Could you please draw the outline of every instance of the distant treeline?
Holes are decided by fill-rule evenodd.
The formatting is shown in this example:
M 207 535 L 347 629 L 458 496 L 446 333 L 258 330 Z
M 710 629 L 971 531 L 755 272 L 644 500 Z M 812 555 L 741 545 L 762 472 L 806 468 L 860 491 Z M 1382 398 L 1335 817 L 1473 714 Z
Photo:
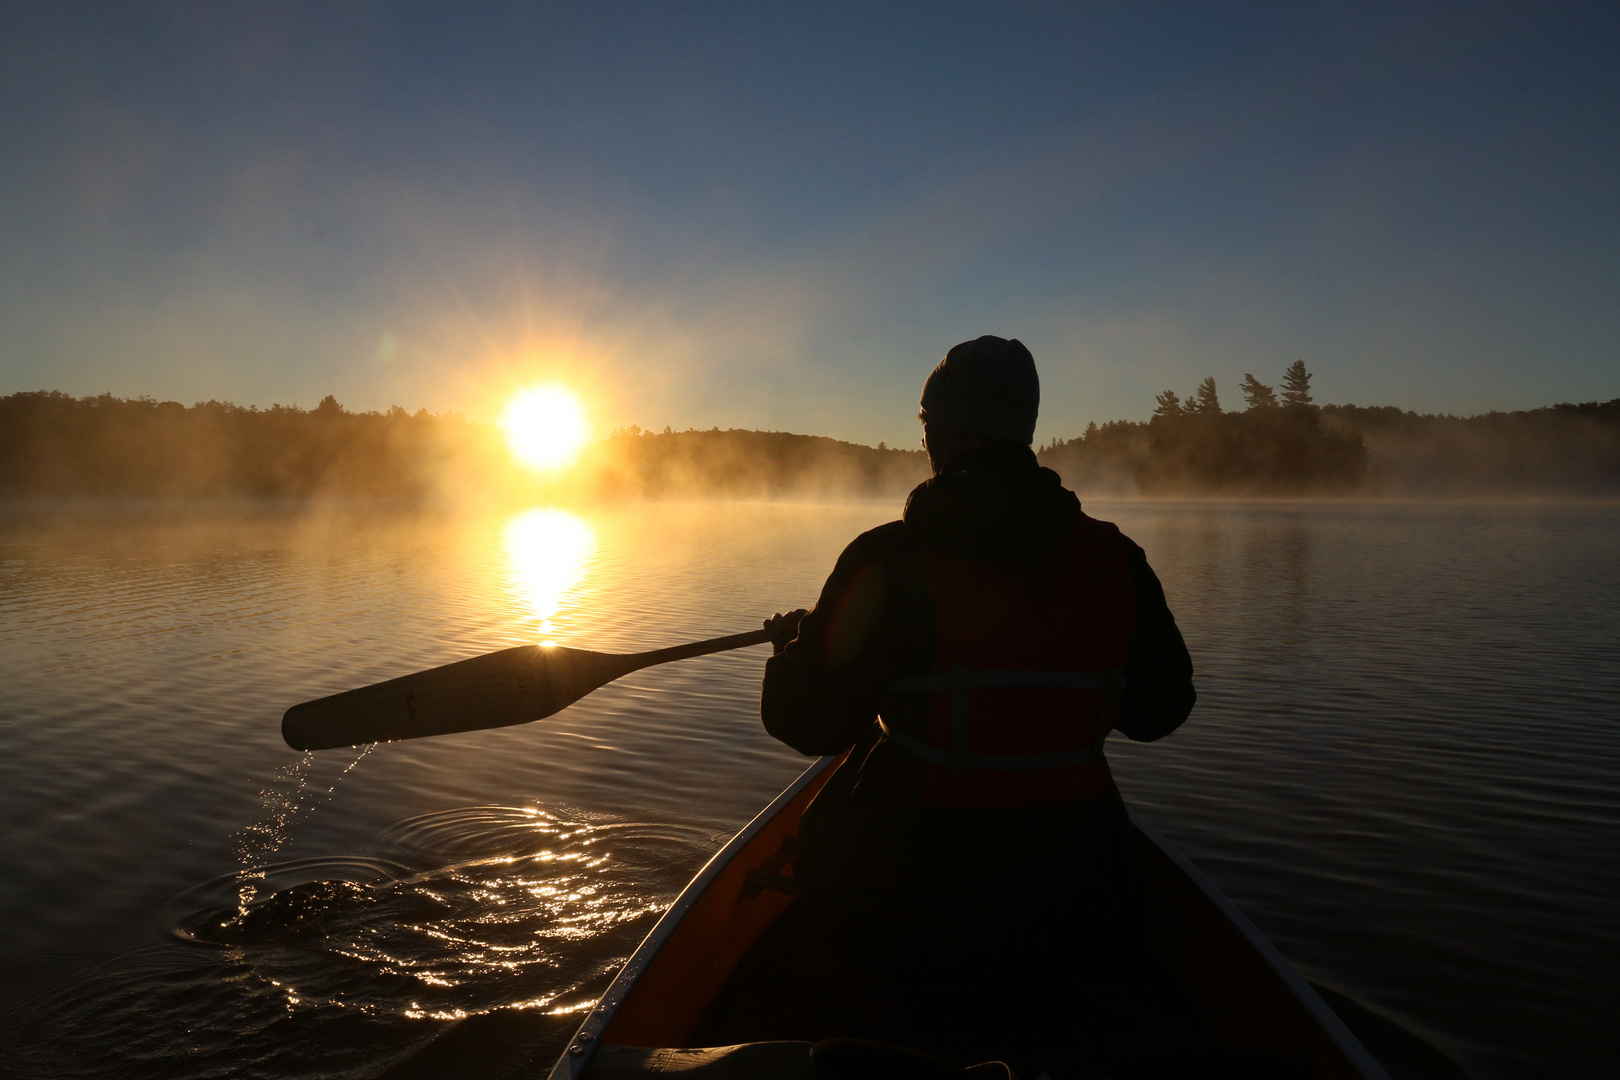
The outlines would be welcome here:
M 1282 395 L 1248 373 L 1242 387 L 1248 406 L 1244 412 L 1226 412 L 1220 404 L 1215 380 L 1207 377 L 1185 401 L 1171 389 L 1158 395 L 1156 412 L 1148 423 L 1114 422 L 1100 427 L 1093 423 L 1079 439 L 1055 442 L 1039 451 L 1044 462 L 1081 488 L 1115 493 L 1256 495 L 1365 494 L 1378 490 L 1380 475 L 1369 466 L 1369 454 L 1358 431 L 1324 423 L 1322 410 L 1313 403 L 1309 387 L 1312 376 L 1298 360 L 1284 374 Z
M 1298 360 L 1284 372 L 1281 394 L 1248 373 L 1240 387 L 1247 407 L 1240 413 L 1222 409 L 1214 378 L 1206 378 L 1185 401 L 1171 390 L 1158 394 L 1155 415 L 1147 422 L 1118 421 L 1090 426 L 1081 437 L 1040 447 L 1039 456 L 1075 489 L 1100 494 L 1223 494 L 1232 495 L 1383 494 L 1393 496 L 1611 496 L 1620 494 L 1620 399 L 1465 417 L 1413 413 L 1394 408 L 1314 404 L 1310 392 L 1311 375 Z
M 627 427 L 588 447 L 571 469 L 550 479 L 514 467 L 499 429 L 454 414 L 350 412 L 329 395 L 312 411 L 278 404 L 264 410 L 213 401 L 196 404 L 37 392 L 0 397 L 0 496 L 364 496 L 412 499 L 483 497 L 512 490 L 561 496 L 723 498 L 900 496 L 928 474 L 923 452 L 857 445 L 824 437 L 732 429 L 648 431 Z M 1281 393 L 1248 374 L 1241 387 L 1247 408 L 1225 412 L 1211 378 L 1185 399 L 1167 389 L 1150 421 L 1091 424 L 1080 437 L 1038 447 L 1038 456 L 1076 490 L 1087 495 L 1620 495 L 1620 400 L 1460 418 L 1354 406 L 1318 406 L 1310 399 L 1310 373 L 1298 361 L 1283 374 Z
M 1620 398 L 1599 403 L 1563 404 L 1523 411 L 1489 413 L 1467 417 L 1410 413 L 1393 407 L 1323 406 L 1323 428 L 1340 432 L 1360 432 L 1384 492 L 1397 495 L 1620 495 Z
M 629 426 L 586 448 L 576 463 L 556 476 L 529 473 L 513 464 L 499 429 L 452 414 L 347 411 L 330 395 L 312 410 L 280 405 L 259 409 L 212 401 L 194 405 L 110 396 L 76 398 L 57 392 L 34 392 L 0 398 L 0 496 L 272 497 L 357 496 L 412 499 L 477 497 L 504 491 L 613 497 L 717 497 L 733 498 L 871 496 L 904 493 L 928 474 L 924 453 L 858 445 L 818 436 L 739 430 L 653 432 Z
M 58 392 L 36 392 L 0 397 L 0 492 L 7 495 L 196 497 L 235 496 L 307 497 L 322 494 L 417 498 L 430 494 L 450 459 L 478 442 L 474 425 L 456 415 L 411 414 L 398 407 L 386 413 L 349 413 L 329 395 L 313 410 L 277 405 L 261 410 L 211 400 L 191 406 L 145 398 L 121 399 L 108 394 L 78 399 Z
M 580 480 L 590 491 L 605 495 L 753 498 L 782 496 L 821 497 L 841 495 L 872 496 L 904 493 L 929 475 L 925 452 L 864 446 L 824 437 L 737 429 L 722 429 L 652 432 L 633 426 L 614 431 L 608 439 L 589 448 L 579 466 Z

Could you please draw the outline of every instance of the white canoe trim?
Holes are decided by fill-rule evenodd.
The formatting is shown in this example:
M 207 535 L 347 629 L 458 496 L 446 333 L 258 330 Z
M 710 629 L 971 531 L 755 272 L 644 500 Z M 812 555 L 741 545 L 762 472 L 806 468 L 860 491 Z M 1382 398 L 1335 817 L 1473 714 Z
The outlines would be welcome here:
M 1389 1075 L 1344 1023 L 1272 943 L 1247 917 L 1202 871 L 1132 809 L 1128 811 L 1132 825 L 1174 863 L 1178 868 L 1220 911 L 1224 917 L 1240 931 L 1249 943 L 1302 1004 L 1365 1080 L 1390 1080 Z
M 778 813 L 838 759 L 836 755 L 819 758 L 714 855 L 682 891 L 624 965 L 573 1036 L 549 1073 L 549 1080 L 579 1080 L 606 1030 L 636 983 L 697 901 L 729 864 Z

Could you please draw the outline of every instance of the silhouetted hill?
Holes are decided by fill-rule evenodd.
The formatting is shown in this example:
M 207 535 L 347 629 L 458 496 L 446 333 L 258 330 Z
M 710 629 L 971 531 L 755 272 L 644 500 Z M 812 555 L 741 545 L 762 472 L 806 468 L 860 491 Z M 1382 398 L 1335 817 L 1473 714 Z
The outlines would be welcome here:
M 1620 493 L 1620 398 L 1601 403 L 1565 404 L 1517 412 L 1493 412 L 1464 418 L 1448 415 L 1419 414 L 1390 407 L 1323 406 L 1323 425 L 1330 430 L 1359 432 L 1387 494 L 1498 495 L 1583 495 Z

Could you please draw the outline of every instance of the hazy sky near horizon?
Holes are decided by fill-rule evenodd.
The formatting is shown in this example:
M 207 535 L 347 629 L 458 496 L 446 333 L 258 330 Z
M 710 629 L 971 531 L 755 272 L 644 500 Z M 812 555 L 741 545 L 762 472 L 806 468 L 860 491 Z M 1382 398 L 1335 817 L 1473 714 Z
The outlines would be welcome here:
M 985 332 L 1020 337 L 1034 351 L 1044 380 L 1040 440 L 1076 435 L 1087 421 L 1148 416 L 1155 392 L 1215 376 L 1229 409 L 1246 370 L 1274 383 L 1295 357 L 1315 372 L 1318 400 L 1467 413 L 1620 397 L 1620 13 L 1615 4 L 625 4 L 599 3 L 7 4 L 0 9 L 0 390 L 312 404 L 330 392 L 351 408 L 453 409 L 490 419 L 516 386 L 559 378 L 586 393 L 596 423 L 780 429 L 910 444 L 920 382 L 949 345 Z

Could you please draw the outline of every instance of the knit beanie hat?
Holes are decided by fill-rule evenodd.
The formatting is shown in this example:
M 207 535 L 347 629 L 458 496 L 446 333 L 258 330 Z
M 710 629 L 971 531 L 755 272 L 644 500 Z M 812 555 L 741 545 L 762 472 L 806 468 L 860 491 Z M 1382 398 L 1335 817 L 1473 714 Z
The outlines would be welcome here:
M 954 346 L 926 380 L 920 400 L 925 422 L 955 433 L 1032 444 L 1039 405 L 1039 381 L 1032 355 L 1021 342 L 988 335 Z

